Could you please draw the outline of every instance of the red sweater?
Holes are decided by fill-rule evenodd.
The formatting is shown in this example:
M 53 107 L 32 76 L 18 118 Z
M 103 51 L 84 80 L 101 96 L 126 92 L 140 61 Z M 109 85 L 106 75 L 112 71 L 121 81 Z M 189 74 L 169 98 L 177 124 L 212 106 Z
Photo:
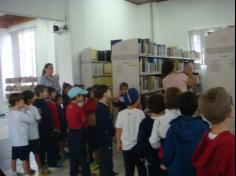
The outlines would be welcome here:
M 96 112 L 96 101 L 94 99 L 90 98 L 89 98 L 86 103 L 84 107 L 84 112 L 85 110 L 86 115 L 88 115 L 92 114 Z
M 196 169 L 197 176 L 235 176 L 235 136 L 228 131 L 225 131 L 220 134 L 214 139 L 209 139 L 208 135 L 209 133 L 210 132 L 206 132 L 202 140 L 193 155 L 192 161 Z
M 70 129 L 81 129 L 86 128 L 88 127 L 87 120 L 86 116 L 83 109 L 76 104 L 75 103 L 71 103 L 67 106 L 66 110 L 66 114 L 68 127 Z
M 49 110 L 50 108 L 51 119 L 55 130 L 56 129 L 60 131 L 61 129 L 60 119 L 59 118 L 58 111 L 56 103 L 52 102 L 53 101 L 48 101 L 47 103 Z

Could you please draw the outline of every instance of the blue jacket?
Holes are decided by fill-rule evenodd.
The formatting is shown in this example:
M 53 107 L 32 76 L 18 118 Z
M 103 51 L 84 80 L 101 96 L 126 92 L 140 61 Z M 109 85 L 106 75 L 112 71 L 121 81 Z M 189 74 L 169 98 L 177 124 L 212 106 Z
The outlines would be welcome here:
M 171 126 L 167 134 L 167 136 L 164 145 L 164 153 L 163 164 L 168 167 L 168 176 L 194 176 L 195 174 L 195 170 L 192 164 L 192 157 L 193 153 L 200 141 L 205 131 L 208 130 L 209 126 L 207 122 L 203 121 L 201 117 L 193 117 L 179 116 L 179 117 L 171 122 Z

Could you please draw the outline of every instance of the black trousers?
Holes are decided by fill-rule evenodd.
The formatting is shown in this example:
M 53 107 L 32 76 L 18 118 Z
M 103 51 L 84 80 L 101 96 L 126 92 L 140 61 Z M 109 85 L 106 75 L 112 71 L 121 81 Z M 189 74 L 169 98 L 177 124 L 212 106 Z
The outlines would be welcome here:
M 88 146 L 89 162 L 91 162 L 91 164 L 94 160 L 93 153 L 98 150 L 98 145 L 96 137 L 96 127 L 89 127 L 88 130 Z
M 59 147 L 59 135 L 55 133 L 55 135 L 54 133 L 51 137 L 50 135 L 48 146 L 48 165 L 49 167 L 57 164 L 57 161 L 60 159 L 59 150 L 60 152 Z
M 165 170 L 160 169 L 159 174 L 159 176 L 168 176 L 168 172 L 169 171 Z
M 159 176 L 160 170 L 160 160 L 157 155 L 157 152 L 155 150 L 151 150 L 145 154 L 145 158 L 148 163 L 148 166 L 146 166 L 146 169 L 148 169 L 148 176 Z
M 136 147 L 132 148 L 132 149 L 127 151 L 123 151 L 124 162 L 125 166 L 125 175 L 128 176 L 134 176 L 135 169 L 135 165 L 137 167 L 138 171 L 138 175 L 140 176 L 144 176 L 148 175 L 146 173 L 146 169 L 144 164 L 145 163 L 140 160 L 139 154 L 136 149 Z
M 113 174 L 113 157 L 112 146 L 112 142 L 108 143 L 110 144 L 105 144 L 99 145 L 99 157 L 100 161 L 99 162 L 100 176 L 112 176 Z
M 70 130 L 68 136 L 69 151 L 70 169 L 70 176 L 75 176 L 78 174 L 79 170 L 79 166 L 81 167 L 82 171 L 81 171 L 82 176 L 91 176 L 89 164 L 87 160 L 87 152 L 86 148 L 87 140 L 87 130 L 85 129 L 82 129 L 78 130 Z
M 40 155 L 42 167 L 43 165 L 44 167 L 47 163 L 48 154 L 50 142 L 50 137 L 48 136 L 40 136 Z

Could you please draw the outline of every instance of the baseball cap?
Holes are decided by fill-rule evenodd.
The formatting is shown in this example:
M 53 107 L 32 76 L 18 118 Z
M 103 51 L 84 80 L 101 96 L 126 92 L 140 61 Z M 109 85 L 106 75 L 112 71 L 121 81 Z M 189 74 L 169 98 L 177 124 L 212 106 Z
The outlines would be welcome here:
M 68 93 L 68 95 L 71 99 L 72 98 L 78 95 L 87 95 L 88 93 L 89 92 L 85 90 L 80 88 L 81 87 L 74 87 L 70 89 Z
M 124 97 L 124 100 L 127 105 L 132 105 L 136 103 L 139 98 L 139 94 L 137 90 L 134 88 L 132 88 L 128 90 Z

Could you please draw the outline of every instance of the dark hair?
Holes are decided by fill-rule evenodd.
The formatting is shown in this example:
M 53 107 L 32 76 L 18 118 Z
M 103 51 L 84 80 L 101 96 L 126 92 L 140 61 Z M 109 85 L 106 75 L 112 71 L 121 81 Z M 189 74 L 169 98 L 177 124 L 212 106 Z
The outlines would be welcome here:
M 190 116 L 195 115 L 193 114 L 197 111 L 198 107 L 198 98 L 196 94 L 192 92 L 188 91 L 189 92 L 186 92 L 181 95 L 180 94 L 179 101 L 179 108 L 181 112 L 181 114 L 186 116 Z
M 50 95 L 54 92 L 56 92 L 55 88 L 51 87 L 47 87 L 49 95 Z
M 165 95 L 165 100 L 166 108 L 169 109 L 178 109 L 179 105 L 178 104 L 178 99 L 181 94 L 181 90 L 180 89 L 175 87 L 171 87 L 171 88 L 166 89 L 165 93 L 164 97 Z
M 174 61 L 168 60 L 169 61 L 165 61 L 162 65 L 162 72 L 165 76 L 172 72 L 174 70 L 175 66 L 175 65 Z
M 65 93 L 65 89 L 73 87 L 72 86 L 72 85 L 68 83 L 64 82 L 62 87 L 63 95 Z
M 87 98 L 90 98 L 92 96 L 90 95 L 92 91 L 96 91 L 95 90 L 98 85 L 94 85 L 91 87 L 87 88 L 88 94 L 87 93 Z
M 97 100 L 98 99 L 99 100 L 103 98 L 104 94 L 109 90 L 108 86 L 104 85 L 100 85 L 96 87 L 94 93 L 94 94 Z
M 202 94 L 199 100 L 199 108 L 204 117 L 211 123 L 213 124 L 217 124 L 222 122 L 226 119 L 229 112 L 232 112 L 232 107 L 231 107 L 233 103 L 232 100 L 232 98 L 228 93 L 223 87 L 217 87 L 215 88 L 209 89 L 206 93 Z
M 16 101 L 17 102 L 24 99 L 22 94 L 18 93 L 13 93 L 9 95 L 8 100 L 8 102 L 12 108 L 13 107 L 16 105 Z
M 53 64 L 52 63 L 48 63 L 46 64 L 45 64 L 43 69 L 42 72 L 42 76 L 44 76 L 46 72 L 46 68 L 47 70 L 49 66 L 53 66 Z
M 151 113 L 159 113 L 157 114 L 164 112 L 165 108 L 164 96 L 162 95 L 152 95 L 149 99 L 148 103 L 149 109 Z
M 61 94 L 56 94 L 55 100 L 56 102 L 59 98 L 63 98 Z
M 123 82 L 120 84 L 120 89 L 128 87 L 127 88 L 129 87 L 128 84 L 129 83 Z
M 28 100 L 32 99 L 33 97 L 34 99 L 34 95 L 35 96 L 33 92 L 29 90 L 27 90 L 22 93 L 22 94 L 24 98 L 24 102 L 27 104 L 28 104 Z
M 34 88 L 34 92 L 37 97 L 41 96 L 40 95 L 40 93 L 43 93 L 46 88 L 47 90 L 47 87 L 43 85 L 38 85 Z

